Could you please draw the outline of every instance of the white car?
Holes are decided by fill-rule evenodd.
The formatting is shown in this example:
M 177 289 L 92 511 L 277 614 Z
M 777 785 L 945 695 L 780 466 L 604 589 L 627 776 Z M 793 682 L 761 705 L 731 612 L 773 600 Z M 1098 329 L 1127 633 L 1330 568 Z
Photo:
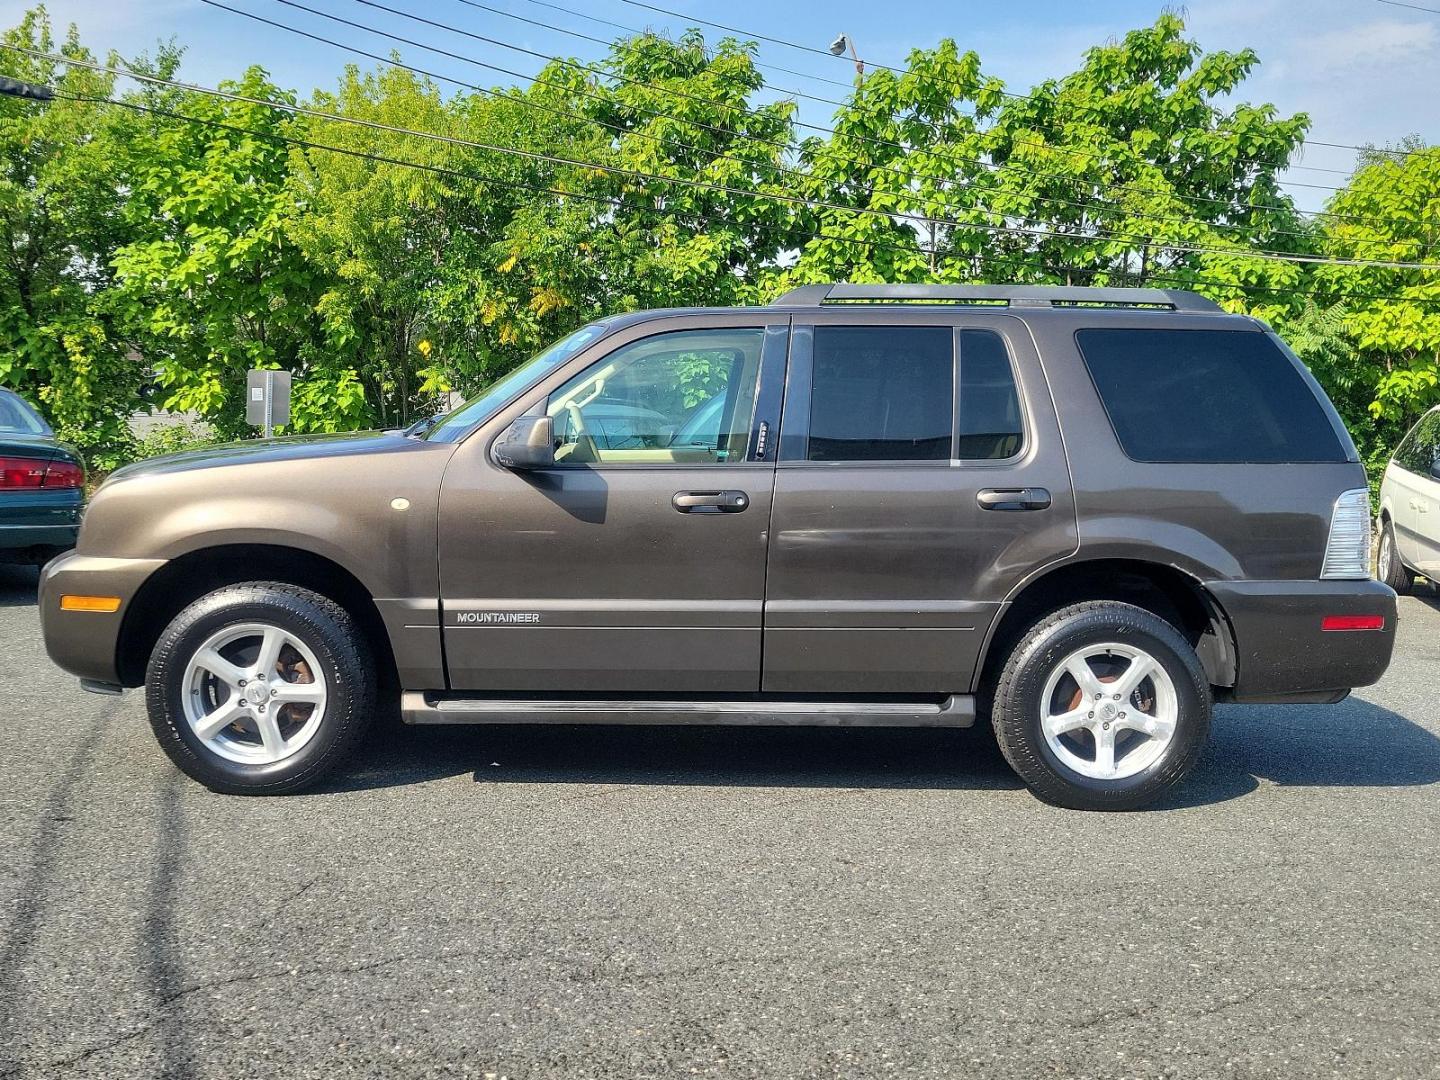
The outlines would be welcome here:
M 1432 584 L 1440 582 L 1440 406 L 1424 416 L 1410 431 L 1397 449 L 1385 472 L 1380 492 L 1379 543 L 1377 576 L 1401 594 L 1409 592 L 1417 574 L 1427 577 Z

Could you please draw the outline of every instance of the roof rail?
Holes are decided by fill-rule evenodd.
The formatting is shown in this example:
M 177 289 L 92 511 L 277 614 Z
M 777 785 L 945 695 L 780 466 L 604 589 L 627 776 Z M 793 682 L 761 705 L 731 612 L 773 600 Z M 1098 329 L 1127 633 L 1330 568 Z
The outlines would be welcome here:
M 1194 292 L 1167 289 L 1022 285 L 834 284 L 804 286 L 790 290 L 772 302 L 772 306 L 817 307 L 828 303 L 897 302 L 937 302 L 1003 305 L 1017 307 L 1085 306 L 1141 307 L 1190 312 L 1215 312 L 1223 310 L 1213 301 Z

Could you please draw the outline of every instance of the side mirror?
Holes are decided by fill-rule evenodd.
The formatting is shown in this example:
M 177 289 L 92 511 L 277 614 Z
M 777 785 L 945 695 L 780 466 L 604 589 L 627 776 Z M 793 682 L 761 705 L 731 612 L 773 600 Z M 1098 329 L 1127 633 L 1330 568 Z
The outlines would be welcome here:
M 516 418 L 495 443 L 493 449 L 494 459 L 505 468 L 520 471 L 544 468 L 555 464 L 553 418 L 545 415 L 527 415 Z

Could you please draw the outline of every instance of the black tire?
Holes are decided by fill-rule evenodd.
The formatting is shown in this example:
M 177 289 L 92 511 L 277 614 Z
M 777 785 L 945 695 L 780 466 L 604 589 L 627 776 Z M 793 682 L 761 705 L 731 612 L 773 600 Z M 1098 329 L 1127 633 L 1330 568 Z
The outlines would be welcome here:
M 1402 563 L 1395 540 L 1392 522 L 1387 517 L 1382 525 L 1377 556 L 1377 577 L 1400 595 L 1410 595 L 1414 590 L 1415 575 Z M 1388 546 L 1388 567 L 1386 567 Z
M 1037 797 L 1054 805 L 1081 810 L 1127 810 L 1145 806 L 1186 775 L 1198 759 L 1208 735 L 1213 705 L 1211 686 L 1192 646 L 1174 626 L 1147 610 L 1120 602 L 1096 601 L 1072 605 L 1045 616 L 1023 636 L 1007 660 L 995 686 L 992 720 L 1000 750 L 1009 764 Z M 1178 713 L 1172 740 L 1156 760 L 1134 775 L 1115 780 L 1091 778 L 1067 766 L 1052 750 L 1042 730 L 1043 697 L 1049 677 L 1065 659 L 1086 646 L 1111 643 L 1142 649 L 1159 663 L 1174 686 Z
M 361 740 L 375 710 L 376 689 L 375 670 L 368 644 L 349 613 L 329 598 L 299 587 L 277 582 L 246 582 L 222 588 L 197 599 L 181 611 L 164 630 L 152 652 L 147 670 L 146 701 L 151 725 L 162 748 L 180 770 L 213 791 L 232 794 L 286 794 L 309 788 L 338 766 Z M 228 627 L 253 622 L 274 625 L 304 643 L 318 662 L 327 685 L 323 715 L 312 737 L 290 757 L 266 764 L 234 762 L 205 746 L 186 719 L 183 706 L 186 672 L 191 659 L 206 640 Z

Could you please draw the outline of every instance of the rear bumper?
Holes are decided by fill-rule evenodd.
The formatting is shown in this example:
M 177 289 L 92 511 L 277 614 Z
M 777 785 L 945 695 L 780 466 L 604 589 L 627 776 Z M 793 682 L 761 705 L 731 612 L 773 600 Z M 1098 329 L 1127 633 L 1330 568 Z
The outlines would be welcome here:
M 74 547 L 78 536 L 79 525 L 31 524 L 13 524 L 0 522 L 0 559 L 13 552 L 36 548 L 49 548 L 66 549 Z
M 107 684 L 119 683 L 118 646 L 124 618 L 140 586 L 166 560 L 105 558 L 81 555 L 72 550 L 50 561 L 40 574 L 39 607 L 44 644 L 52 660 L 62 669 L 81 678 Z M 60 609 L 60 597 L 67 594 L 120 597 L 120 606 L 115 612 L 67 611 Z
M 80 490 L 62 490 L 30 492 L 7 492 L 0 501 L 0 561 L 13 559 L 16 553 L 26 553 L 43 549 L 61 549 L 74 547 L 77 538 L 84 501 Z
M 1397 610 L 1395 593 L 1385 585 L 1372 581 L 1213 581 L 1204 584 L 1227 615 L 1235 638 L 1237 679 L 1230 698 L 1240 702 L 1337 700 L 1345 691 L 1377 682 L 1389 665 L 1394 646 Z M 1333 615 L 1380 615 L 1385 621 L 1381 630 L 1322 631 L 1322 618 Z

